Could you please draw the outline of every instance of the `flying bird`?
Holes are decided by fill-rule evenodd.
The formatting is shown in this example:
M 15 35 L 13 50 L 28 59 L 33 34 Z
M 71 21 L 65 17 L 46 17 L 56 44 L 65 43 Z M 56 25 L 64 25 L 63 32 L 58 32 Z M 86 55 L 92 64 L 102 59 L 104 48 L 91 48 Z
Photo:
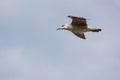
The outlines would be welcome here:
M 70 31 L 77 36 L 83 39 L 87 39 L 86 38 L 84 34 L 84 32 L 98 32 L 102 30 L 98 28 L 90 28 L 88 25 L 86 19 L 87 21 L 87 19 L 83 17 L 69 16 L 68 17 L 72 19 L 72 22 L 69 24 L 62 25 L 61 27 L 57 28 L 57 30 L 66 30 Z

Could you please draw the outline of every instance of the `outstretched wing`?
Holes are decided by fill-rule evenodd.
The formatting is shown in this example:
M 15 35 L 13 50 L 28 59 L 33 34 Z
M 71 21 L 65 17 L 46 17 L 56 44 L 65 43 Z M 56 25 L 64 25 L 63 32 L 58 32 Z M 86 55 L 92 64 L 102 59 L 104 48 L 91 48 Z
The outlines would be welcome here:
M 72 20 L 71 24 L 77 26 L 84 27 L 82 26 L 87 26 L 86 19 L 82 17 L 71 16 L 67 16 L 72 19 Z
M 72 33 L 79 37 L 83 39 L 87 39 L 86 38 L 83 32 L 79 33 Z

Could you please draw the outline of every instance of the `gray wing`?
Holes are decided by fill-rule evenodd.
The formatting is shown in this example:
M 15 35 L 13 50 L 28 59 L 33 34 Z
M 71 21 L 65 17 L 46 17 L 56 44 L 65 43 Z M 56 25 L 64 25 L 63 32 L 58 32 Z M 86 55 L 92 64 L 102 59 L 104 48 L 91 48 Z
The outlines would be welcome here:
M 72 33 L 79 37 L 83 39 L 87 39 L 86 38 L 83 32 L 79 33 Z
M 86 19 L 82 17 L 71 16 L 67 16 L 72 19 L 71 25 L 72 23 L 72 25 L 81 26 L 79 27 L 87 26 Z

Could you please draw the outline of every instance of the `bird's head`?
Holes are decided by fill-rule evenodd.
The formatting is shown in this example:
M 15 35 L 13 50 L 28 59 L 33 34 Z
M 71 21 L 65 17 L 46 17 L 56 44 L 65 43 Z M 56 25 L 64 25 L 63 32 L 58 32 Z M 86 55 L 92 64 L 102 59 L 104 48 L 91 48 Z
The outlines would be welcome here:
M 57 30 L 68 30 L 69 28 L 69 24 L 65 24 L 65 25 L 60 26 L 62 27 L 57 28 Z

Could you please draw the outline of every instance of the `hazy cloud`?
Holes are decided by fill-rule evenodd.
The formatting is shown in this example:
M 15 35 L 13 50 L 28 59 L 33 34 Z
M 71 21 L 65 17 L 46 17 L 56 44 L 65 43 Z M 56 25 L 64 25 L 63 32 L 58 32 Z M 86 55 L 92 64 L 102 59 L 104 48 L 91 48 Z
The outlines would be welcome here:
M 120 68 L 120 53 L 119 49 L 120 45 L 119 40 L 120 40 L 119 35 L 119 29 L 120 23 L 119 25 L 120 18 L 119 14 L 120 14 L 119 8 L 120 8 L 119 4 L 120 0 L 64 0 L 60 1 L 52 0 L 0 0 L 0 38 L 1 36 L 0 42 L 1 46 L 0 47 L 0 79 L 3 80 L 60 80 L 115 80 L 119 80 Z M 82 40 L 75 36 L 71 33 L 66 31 L 56 31 L 56 28 L 63 24 L 72 21 L 65 16 L 70 15 L 82 16 L 88 18 L 88 25 L 95 27 L 102 28 L 102 32 L 98 33 L 86 33 L 87 40 Z

